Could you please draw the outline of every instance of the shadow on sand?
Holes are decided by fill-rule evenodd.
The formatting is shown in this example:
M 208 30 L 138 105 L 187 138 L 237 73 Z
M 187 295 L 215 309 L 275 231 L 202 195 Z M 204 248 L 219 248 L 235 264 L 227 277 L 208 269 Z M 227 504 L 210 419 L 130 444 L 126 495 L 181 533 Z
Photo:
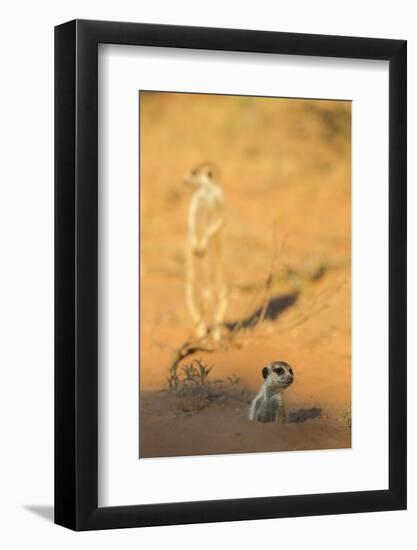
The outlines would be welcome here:
M 299 295 L 297 291 L 283 296 L 279 296 L 271 298 L 265 312 L 264 318 L 270 320 L 276 320 L 280 314 L 295 304 Z M 259 319 L 262 313 L 262 307 L 259 307 L 257 310 L 244 319 L 236 321 L 225 323 L 225 326 L 232 331 L 237 327 L 248 328 L 255 326 Z
M 289 413 L 288 418 L 288 423 L 301 423 L 313 419 L 320 417 L 322 413 L 322 408 L 313 407 L 308 409 L 300 409 L 291 413 Z

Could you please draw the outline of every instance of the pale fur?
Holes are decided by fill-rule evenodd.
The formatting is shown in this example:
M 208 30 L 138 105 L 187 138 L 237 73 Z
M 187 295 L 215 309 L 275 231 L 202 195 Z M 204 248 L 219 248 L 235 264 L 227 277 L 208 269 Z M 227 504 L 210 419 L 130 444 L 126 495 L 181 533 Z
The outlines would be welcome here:
M 202 164 L 185 177 L 185 183 L 195 189 L 189 207 L 188 222 L 186 290 L 187 305 L 195 326 L 195 333 L 198 338 L 205 337 L 210 329 L 210 335 L 216 340 L 220 340 L 223 322 L 227 307 L 227 291 L 224 279 L 223 256 L 224 198 L 223 190 L 220 184 L 216 168 L 209 164 Z
M 253 421 L 264 422 L 273 422 L 281 424 L 287 422 L 283 394 L 285 390 L 294 380 L 292 369 L 288 364 L 282 361 L 275 361 L 266 366 L 263 370 L 264 381 L 259 392 L 253 400 L 250 407 L 249 414 L 249 419 Z M 282 371 L 282 374 L 278 374 L 276 370 Z

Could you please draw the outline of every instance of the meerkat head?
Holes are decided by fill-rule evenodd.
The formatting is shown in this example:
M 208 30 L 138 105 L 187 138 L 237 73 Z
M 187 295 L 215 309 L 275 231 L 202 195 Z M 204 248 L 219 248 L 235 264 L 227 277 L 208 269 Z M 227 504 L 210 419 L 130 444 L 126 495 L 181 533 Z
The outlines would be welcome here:
M 214 184 L 219 184 L 219 175 L 217 167 L 211 163 L 205 163 L 198 166 L 189 173 L 184 179 L 185 184 L 192 187 L 197 188 L 206 187 Z
M 286 389 L 290 385 L 291 385 L 294 379 L 294 374 L 292 369 L 290 365 L 283 361 L 274 361 L 262 369 L 262 375 L 267 385 L 275 388 L 279 391 Z

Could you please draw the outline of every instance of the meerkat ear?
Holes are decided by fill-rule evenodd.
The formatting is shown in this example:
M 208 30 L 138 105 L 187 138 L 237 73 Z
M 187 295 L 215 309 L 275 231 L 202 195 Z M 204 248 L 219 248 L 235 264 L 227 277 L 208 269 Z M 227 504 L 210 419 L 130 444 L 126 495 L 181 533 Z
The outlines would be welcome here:
M 262 370 L 262 375 L 264 379 L 266 379 L 268 375 L 269 372 L 267 367 L 264 367 Z

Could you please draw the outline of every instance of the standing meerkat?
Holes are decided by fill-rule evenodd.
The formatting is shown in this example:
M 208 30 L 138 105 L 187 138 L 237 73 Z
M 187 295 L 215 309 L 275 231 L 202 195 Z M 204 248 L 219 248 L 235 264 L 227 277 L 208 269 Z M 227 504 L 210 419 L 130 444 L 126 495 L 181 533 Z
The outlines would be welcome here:
M 286 362 L 280 361 L 276 361 L 271 363 L 262 369 L 262 374 L 264 381 L 259 392 L 252 402 L 250 408 L 249 415 L 249 419 L 253 421 L 264 422 L 273 422 L 282 424 L 286 422 L 286 416 L 283 397 L 283 393 L 286 388 L 293 383 L 294 377 L 293 370 Z
M 188 212 L 188 224 L 186 290 L 187 305 L 195 325 L 195 332 L 198 339 L 206 336 L 209 332 L 213 339 L 218 341 L 221 337 L 221 331 L 227 306 L 227 291 L 224 279 L 223 260 L 223 228 L 225 223 L 224 210 L 224 195 L 216 166 L 206 162 L 192 170 L 185 178 L 185 183 L 194 189 Z

